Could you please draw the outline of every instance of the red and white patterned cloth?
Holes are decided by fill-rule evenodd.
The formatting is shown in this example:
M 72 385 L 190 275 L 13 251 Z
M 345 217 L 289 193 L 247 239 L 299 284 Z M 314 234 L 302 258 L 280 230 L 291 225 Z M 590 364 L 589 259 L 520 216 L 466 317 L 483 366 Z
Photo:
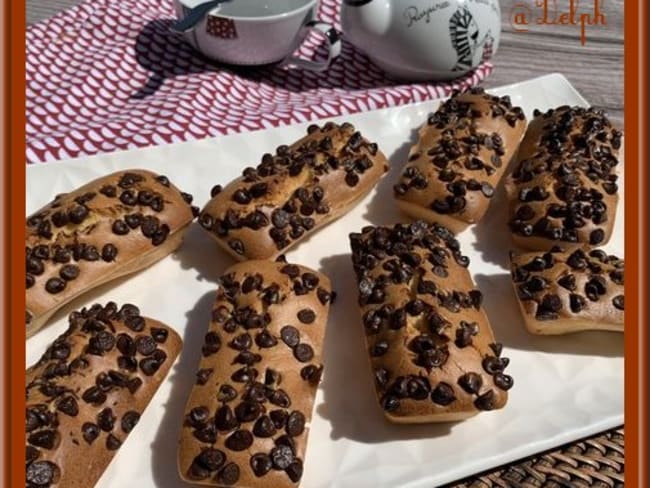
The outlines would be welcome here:
M 391 80 L 363 54 L 345 41 L 340 56 L 325 74 L 283 68 L 228 69 L 207 61 L 168 28 L 176 18 L 171 0 L 90 0 L 27 29 L 26 73 L 27 163 L 44 162 L 146 146 L 164 144 L 283 125 L 437 98 L 448 95 L 454 88 L 466 88 L 483 80 L 492 70 L 492 64 L 485 62 L 469 75 L 450 83 L 400 84 Z M 338 26 L 340 0 L 321 0 L 319 18 Z M 305 56 L 318 55 L 319 37 L 307 39 L 299 53 Z

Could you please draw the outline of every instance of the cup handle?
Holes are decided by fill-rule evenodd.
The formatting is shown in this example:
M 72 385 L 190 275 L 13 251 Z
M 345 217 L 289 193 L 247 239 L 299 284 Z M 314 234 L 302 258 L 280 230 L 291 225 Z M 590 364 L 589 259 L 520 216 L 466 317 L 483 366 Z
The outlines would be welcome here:
M 341 49 L 341 37 L 338 31 L 330 24 L 316 20 L 312 20 L 305 24 L 305 28 L 311 30 L 316 30 L 320 32 L 327 38 L 329 44 L 328 57 L 325 61 L 314 61 L 301 58 L 291 55 L 282 62 L 282 65 L 292 64 L 299 68 L 312 71 L 320 72 L 326 70 L 334 59 L 340 55 Z

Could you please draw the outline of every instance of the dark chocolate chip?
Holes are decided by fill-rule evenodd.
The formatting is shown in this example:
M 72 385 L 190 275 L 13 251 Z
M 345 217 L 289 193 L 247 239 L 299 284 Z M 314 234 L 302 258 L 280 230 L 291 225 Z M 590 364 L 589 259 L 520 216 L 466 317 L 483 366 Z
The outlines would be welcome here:
M 77 401 L 73 396 L 65 396 L 57 402 L 57 409 L 67 415 L 72 417 L 76 417 L 79 412 Z
M 488 411 L 492 410 L 496 407 L 495 400 L 496 402 L 494 391 L 490 389 L 485 393 L 479 396 L 475 401 L 475 406 L 480 410 Z
M 65 289 L 66 285 L 65 281 L 59 278 L 54 277 L 47 280 L 45 287 L 46 291 L 52 294 L 57 294 L 61 292 Z
M 217 184 L 218 185 L 213 186 L 210 192 L 210 194 L 211 198 L 213 198 L 219 194 L 223 189 L 223 187 L 222 186 Z
M 298 345 L 300 340 L 300 335 L 298 330 L 294 326 L 287 325 L 282 328 L 280 332 L 281 339 L 290 347 L 294 347 Z
M 97 387 L 93 386 L 84 391 L 82 395 L 82 399 L 87 403 L 91 404 L 98 405 L 102 403 L 106 400 L 106 394 Z
M 261 477 L 265 475 L 270 471 L 272 467 L 272 463 L 271 459 L 269 455 L 265 453 L 256 453 L 251 457 L 250 461 L 250 465 L 253 472 L 257 477 Z
M 322 373 L 322 367 L 311 364 L 302 368 L 300 373 L 302 380 L 308 381 L 312 384 L 318 384 L 320 380 Z
M 234 485 L 239 480 L 240 476 L 240 469 L 238 465 L 233 462 L 230 462 L 219 471 L 216 478 L 218 482 L 224 485 L 229 486 Z
M 620 310 L 624 310 L 624 295 L 616 295 L 612 300 L 614 307 Z
M 122 431 L 126 433 L 126 434 L 130 433 L 137 424 L 140 418 L 140 414 L 135 411 L 127 411 L 123 416 L 121 420 L 121 425 Z
M 154 375 L 161 365 L 161 362 L 157 358 L 153 357 L 147 357 L 139 361 L 139 366 L 142 371 L 145 375 L 150 376 Z
M 60 440 L 58 433 L 54 430 L 46 429 L 37 431 L 29 435 L 27 440 L 31 444 L 37 447 L 50 450 L 54 448 L 59 444 Z
M 161 344 L 165 343 L 168 337 L 168 332 L 166 329 L 153 327 L 151 329 L 151 334 L 153 338 L 156 342 Z
M 138 336 L 135 341 L 136 350 L 141 354 L 147 356 L 151 355 L 157 349 L 157 344 L 155 340 L 149 334 L 144 336 Z
M 214 354 L 220 350 L 221 344 L 221 339 L 218 333 L 214 331 L 211 331 L 206 334 L 202 351 L 203 356 L 208 356 Z
M 81 431 L 82 429 L 82 435 L 84 439 L 88 444 L 92 444 L 94 441 L 100 434 L 100 430 L 98 426 L 89 422 L 87 422 L 82 425 Z
M 313 348 L 309 345 L 304 343 L 300 343 L 296 345 L 293 351 L 296 359 L 301 362 L 308 362 L 313 358 L 314 354 Z
M 309 324 L 313 323 L 316 317 L 316 316 L 313 310 L 309 309 L 303 309 L 298 312 L 297 316 L 300 322 L 304 323 L 305 324 Z
M 128 234 L 129 230 L 129 228 L 127 224 L 122 220 L 117 219 L 112 225 L 112 230 L 116 235 L 120 235 L 120 236 Z
M 477 394 L 482 384 L 482 379 L 480 375 L 474 372 L 470 372 L 461 376 L 458 380 L 458 384 L 467 392 L 471 394 Z
M 272 437 L 276 432 L 276 428 L 275 424 L 269 416 L 263 415 L 256 422 L 253 428 L 253 432 L 257 437 L 264 438 Z
M 238 423 L 236 418 L 231 408 L 227 405 L 223 405 L 215 412 L 214 422 L 216 427 L 221 431 L 229 431 L 234 429 L 238 427 Z
M 231 401 L 237 397 L 237 391 L 231 386 L 226 384 L 222 384 L 219 389 L 217 396 L 217 400 L 221 402 L 227 402 Z M 203 371 L 209 371 L 210 376 L 213 371 L 211 368 L 208 370 L 200 370 Z
M 105 408 L 98 413 L 96 418 L 98 426 L 104 431 L 109 432 L 113 429 L 116 418 L 113 413 L 111 408 Z
M 52 484 L 57 482 L 60 477 L 60 470 L 57 465 L 49 461 L 35 461 L 27 466 L 26 471 L 26 479 L 30 487 L 32 486 L 37 487 L 48 487 Z
M 278 470 L 283 470 L 287 469 L 294 459 L 294 453 L 290 446 L 285 445 L 281 445 L 273 448 L 270 454 L 272 462 L 274 468 Z
M 227 344 L 232 348 L 236 350 L 241 351 L 246 350 L 250 348 L 252 344 L 252 340 L 250 334 L 244 333 L 237 336 L 231 341 Z
M 589 241 L 591 245 L 595 245 L 599 244 L 603 242 L 605 238 L 605 232 L 601 229 L 595 229 L 590 233 L 589 237 Z
M 232 433 L 225 441 L 225 446 L 229 449 L 235 451 L 242 451 L 248 449 L 252 445 L 253 441 L 253 435 L 249 431 L 240 429 Z
M 214 424 L 209 424 L 206 426 L 193 431 L 192 433 L 195 438 L 204 443 L 210 444 L 214 444 L 217 440 L 217 432 L 216 428 Z
M 235 415 L 239 422 L 251 422 L 257 419 L 262 412 L 262 408 L 260 404 L 256 402 L 252 401 L 242 401 L 235 409 Z
M 494 376 L 494 384 L 501 389 L 505 391 L 509 390 L 514 385 L 513 379 L 511 376 L 501 373 L 496 373 Z
M 276 338 L 272 334 L 265 329 L 256 335 L 255 340 L 256 345 L 261 348 L 270 348 L 275 346 L 278 342 Z
M 454 393 L 453 387 L 447 383 L 441 382 L 434 388 L 431 394 L 431 398 L 434 403 L 445 406 L 450 404 L 457 399 Z
M 216 471 L 221 468 L 224 464 L 226 460 L 226 456 L 224 452 L 218 449 L 208 448 L 203 450 L 195 459 L 195 463 L 196 462 L 206 469 L 210 471 Z
M 570 291 L 574 291 L 576 289 L 576 285 L 575 276 L 572 274 L 567 274 L 558 280 L 558 284 L 564 288 Z
M 275 405 L 283 408 L 287 408 L 291 405 L 291 401 L 288 395 L 283 389 L 278 389 L 271 392 L 268 396 L 270 402 Z
M 116 450 L 120 448 L 122 443 L 117 437 L 112 434 L 108 434 L 107 438 L 106 439 L 106 448 L 109 450 Z
M 303 464 L 301 460 L 296 457 L 286 469 L 285 471 L 288 476 L 292 482 L 297 483 L 299 482 L 302 476 L 303 472 Z
M 305 416 L 301 412 L 297 411 L 293 411 L 288 417 L 286 424 L 286 430 L 287 434 L 293 437 L 297 437 L 303 433 L 306 421 Z

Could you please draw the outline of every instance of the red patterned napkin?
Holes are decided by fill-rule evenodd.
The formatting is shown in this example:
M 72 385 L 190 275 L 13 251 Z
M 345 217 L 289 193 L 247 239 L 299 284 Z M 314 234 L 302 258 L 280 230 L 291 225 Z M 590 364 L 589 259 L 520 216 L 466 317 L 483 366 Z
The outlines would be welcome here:
M 341 55 L 325 74 L 282 68 L 235 70 L 217 65 L 198 54 L 169 28 L 175 17 L 171 0 L 88 0 L 78 6 L 27 29 L 26 71 L 27 163 L 36 163 L 139 147 L 171 143 L 237 132 L 254 130 L 409 103 L 446 96 L 455 88 L 464 88 L 479 83 L 493 70 L 487 61 L 469 75 L 450 83 L 400 84 L 387 78 L 368 58 L 345 41 Z M 338 25 L 340 0 L 321 0 L 319 19 Z M 300 54 L 308 57 L 317 52 L 320 39 L 313 37 L 302 46 Z

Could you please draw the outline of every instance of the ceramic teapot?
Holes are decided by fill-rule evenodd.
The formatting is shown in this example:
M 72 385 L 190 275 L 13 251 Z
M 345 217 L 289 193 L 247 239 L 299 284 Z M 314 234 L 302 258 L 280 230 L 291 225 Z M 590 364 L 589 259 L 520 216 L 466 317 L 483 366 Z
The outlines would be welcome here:
M 498 48 L 501 25 L 500 9 L 498 0 L 343 0 L 341 11 L 341 23 L 344 34 L 349 41 L 364 52 L 383 70 L 397 78 L 412 80 L 447 80 L 459 77 L 472 70 L 482 61 L 491 58 Z

